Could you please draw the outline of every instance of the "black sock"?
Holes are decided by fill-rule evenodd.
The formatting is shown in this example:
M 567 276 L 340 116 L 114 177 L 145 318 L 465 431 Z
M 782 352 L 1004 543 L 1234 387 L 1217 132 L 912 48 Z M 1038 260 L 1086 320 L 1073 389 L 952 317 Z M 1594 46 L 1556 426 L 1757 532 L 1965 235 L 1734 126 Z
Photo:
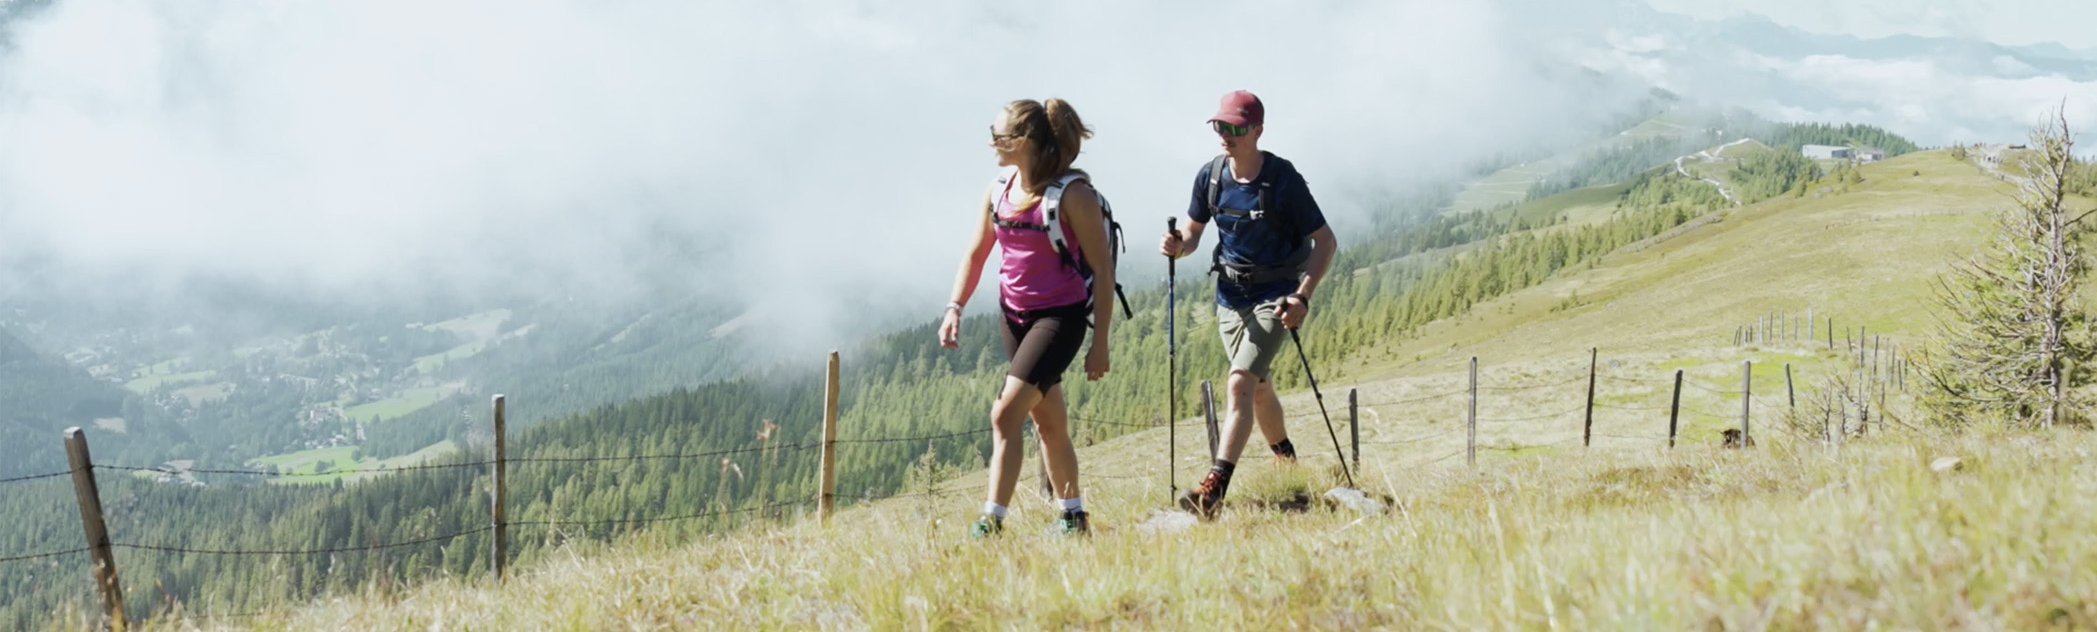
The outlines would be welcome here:
M 1274 454 L 1278 457 L 1284 457 L 1290 459 L 1296 458 L 1296 452 L 1290 439 L 1285 439 L 1278 443 L 1271 444 L 1271 448 Z

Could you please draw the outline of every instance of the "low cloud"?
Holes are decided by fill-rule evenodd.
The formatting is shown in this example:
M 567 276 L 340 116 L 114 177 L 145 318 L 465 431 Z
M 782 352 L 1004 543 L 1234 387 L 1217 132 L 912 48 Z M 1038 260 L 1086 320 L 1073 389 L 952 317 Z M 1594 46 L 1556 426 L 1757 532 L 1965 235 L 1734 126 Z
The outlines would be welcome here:
M 873 309 L 936 306 L 949 283 L 993 167 L 984 130 L 1008 99 L 1069 98 L 1099 133 L 1081 160 L 1116 204 L 1141 255 L 1157 220 L 1183 210 L 1195 167 L 1218 150 L 1202 122 L 1225 90 L 1256 89 L 1270 105 L 1269 147 L 1301 164 L 1338 218 L 1359 217 L 1376 193 L 1441 176 L 1512 146 L 1569 141 L 1634 90 L 1547 69 L 1539 49 L 1508 25 L 1506 4 L 1403 2 L 1291 7 L 1233 1 L 1190 8 L 1095 2 L 1019 6 L 950 1 L 896 5 L 795 0 L 755 4 L 622 1 L 267 3 L 64 0 L 9 25 L 14 45 L 0 60 L 0 259 L 85 283 L 130 278 L 175 292 L 196 277 L 244 279 L 284 291 L 336 296 L 566 296 L 599 301 L 659 300 L 664 290 L 769 306 L 774 327 L 824 333 Z

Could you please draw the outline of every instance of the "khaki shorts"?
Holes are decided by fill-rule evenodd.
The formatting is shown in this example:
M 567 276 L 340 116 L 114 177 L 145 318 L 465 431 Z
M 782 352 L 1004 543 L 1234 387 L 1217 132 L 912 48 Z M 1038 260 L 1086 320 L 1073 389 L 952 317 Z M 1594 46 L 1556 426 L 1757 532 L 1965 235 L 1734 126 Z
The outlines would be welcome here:
M 1244 370 L 1264 381 L 1269 381 L 1273 360 L 1280 354 L 1289 335 L 1277 315 L 1278 303 L 1264 303 L 1245 310 L 1236 310 L 1220 305 L 1216 307 L 1221 339 L 1233 370 Z

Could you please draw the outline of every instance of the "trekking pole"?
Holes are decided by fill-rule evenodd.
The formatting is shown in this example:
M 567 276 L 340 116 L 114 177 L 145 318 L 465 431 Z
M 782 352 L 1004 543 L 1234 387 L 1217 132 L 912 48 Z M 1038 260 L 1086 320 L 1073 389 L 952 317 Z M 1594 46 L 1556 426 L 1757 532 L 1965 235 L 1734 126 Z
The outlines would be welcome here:
M 1313 392 L 1339 460 L 1339 463 L 1350 489 L 1358 489 L 1347 464 L 1344 451 L 1342 450 L 1313 373 L 1296 329 L 1290 328 L 1289 333 L 1304 367 L 1305 373 Z
M 1176 256 L 1168 256 L 1168 303 L 1167 326 L 1168 362 L 1168 481 L 1168 504 L 1172 502 L 1177 495 L 1176 478 L 1176 361 L 1176 350 L 1174 324 L 1176 316 Z M 1168 232 L 1177 238 L 1176 217 L 1168 217 Z

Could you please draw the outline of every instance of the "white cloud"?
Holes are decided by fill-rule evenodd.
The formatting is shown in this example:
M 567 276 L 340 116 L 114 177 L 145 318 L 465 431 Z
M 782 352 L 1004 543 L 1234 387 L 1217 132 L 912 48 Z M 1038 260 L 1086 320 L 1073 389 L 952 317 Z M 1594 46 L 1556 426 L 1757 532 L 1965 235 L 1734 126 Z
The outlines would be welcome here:
M 1256 89 L 1270 104 L 1269 147 L 1302 165 L 1332 211 L 1345 217 L 1368 200 L 1344 194 L 1453 172 L 1467 160 L 1519 144 L 1581 133 L 1566 126 L 1604 107 L 1584 85 L 1541 76 L 1523 36 L 1510 31 L 1496 5 L 1407 2 L 1289 8 L 1247 1 L 1185 8 L 1103 2 L 1020 6 L 951 0 L 903 5 L 796 0 L 755 4 L 657 1 L 294 2 L 67 0 L 16 26 L 16 47 L 0 63 L 0 253 L 49 252 L 72 274 L 234 274 L 335 295 L 517 287 L 552 296 L 620 297 L 634 292 L 636 244 L 691 238 L 729 253 L 685 272 L 729 301 L 770 300 L 811 326 L 857 317 L 838 296 L 871 294 L 904 304 L 938 304 L 992 167 L 984 125 L 1008 99 L 1068 97 L 1099 133 L 1083 157 L 1132 229 L 1132 278 L 1157 266 L 1142 254 L 1157 218 L 1183 210 L 1194 169 L 1217 149 L 1202 123 L 1225 90 Z

